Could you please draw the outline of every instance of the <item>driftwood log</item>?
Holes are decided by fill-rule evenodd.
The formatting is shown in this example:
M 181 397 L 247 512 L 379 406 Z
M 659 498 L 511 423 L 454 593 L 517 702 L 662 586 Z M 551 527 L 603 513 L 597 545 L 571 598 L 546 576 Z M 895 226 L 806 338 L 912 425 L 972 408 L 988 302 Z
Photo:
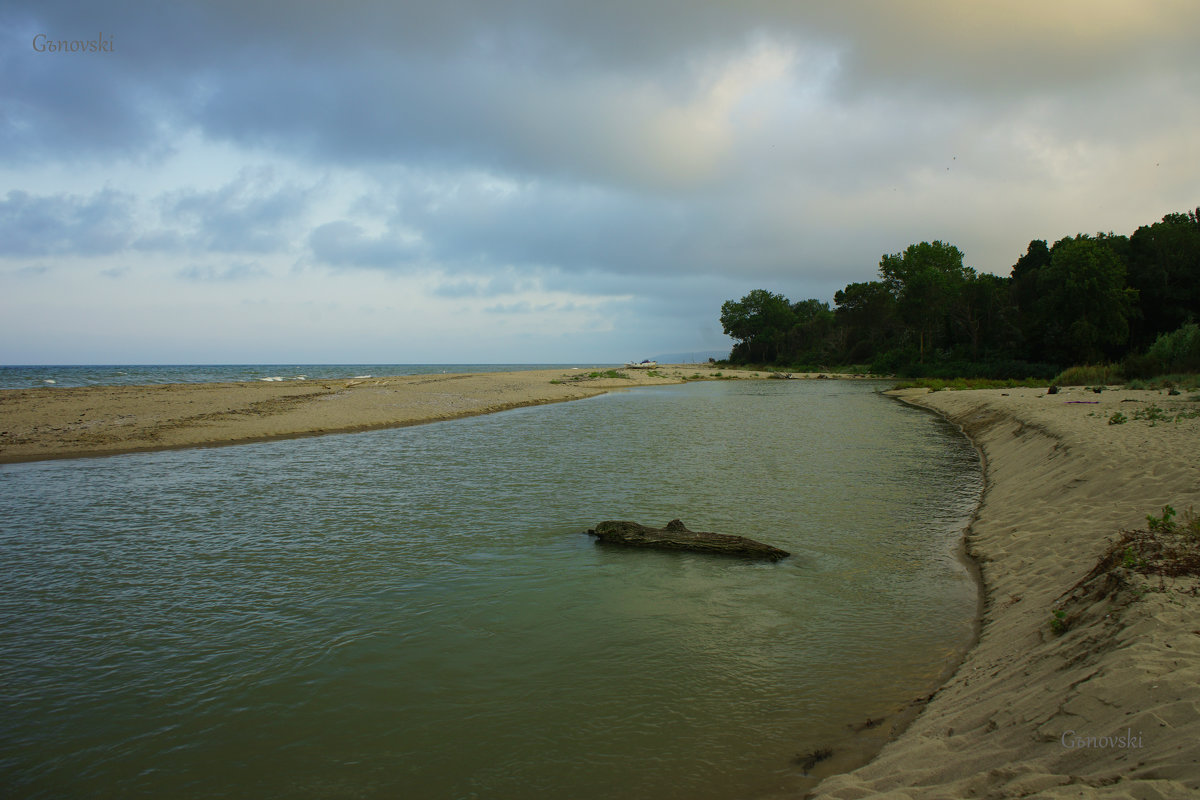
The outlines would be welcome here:
M 685 551 L 763 559 L 774 561 L 791 555 L 786 551 L 742 536 L 691 531 L 679 520 L 675 519 L 662 528 L 655 528 L 628 521 L 604 521 L 587 532 L 597 537 L 601 543 L 662 550 Z

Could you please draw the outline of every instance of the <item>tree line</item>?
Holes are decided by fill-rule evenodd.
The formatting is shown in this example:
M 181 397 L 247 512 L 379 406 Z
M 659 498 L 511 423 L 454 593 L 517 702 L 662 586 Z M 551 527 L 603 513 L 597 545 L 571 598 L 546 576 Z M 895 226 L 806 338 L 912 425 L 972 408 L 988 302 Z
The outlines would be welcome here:
M 964 264 L 964 254 L 954 245 L 938 241 L 912 244 L 902 252 L 882 255 L 876 280 L 849 284 L 834 295 L 833 305 L 815 298 L 794 302 L 762 288 L 722 305 L 720 318 L 725 333 L 735 339 L 730 362 L 828 369 L 832 366 L 865 365 L 873 372 L 938 377 L 1049 378 L 1071 365 L 1122 362 L 1130 377 L 1175 370 L 1200 371 L 1200 364 L 1162 364 L 1150 354 L 1156 342 L 1170 336 L 1200 345 L 1200 212 L 1200 207 L 1191 212 L 1167 214 L 1160 222 L 1139 227 L 1132 235 L 1080 234 L 1051 244 L 1034 239 L 1006 277 L 978 272 Z

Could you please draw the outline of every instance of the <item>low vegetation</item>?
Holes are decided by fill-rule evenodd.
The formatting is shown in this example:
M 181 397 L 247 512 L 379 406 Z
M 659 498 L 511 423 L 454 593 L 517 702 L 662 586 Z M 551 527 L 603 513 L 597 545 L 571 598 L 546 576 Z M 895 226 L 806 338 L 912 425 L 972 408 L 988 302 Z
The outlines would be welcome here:
M 1052 383 L 1061 386 L 1102 386 L 1119 385 L 1125 383 L 1125 375 L 1119 364 L 1105 364 L 1103 365 L 1093 365 L 1073 366 L 1061 372 L 1053 378 Z
M 582 382 L 587 380 L 610 379 L 629 379 L 630 376 L 626 373 L 613 369 L 601 371 L 593 371 L 586 373 L 581 372 L 564 379 L 558 379 L 550 381 L 551 384 L 558 384 Z
M 1086 607 L 1088 601 L 1106 597 L 1115 598 L 1122 589 L 1130 590 L 1128 597 L 1139 598 L 1151 592 L 1165 592 L 1171 589 L 1192 595 L 1200 594 L 1200 537 L 1200 515 L 1190 506 L 1179 519 L 1175 508 L 1166 504 L 1159 514 L 1148 514 L 1146 527 L 1138 530 L 1124 531 L 1106 550 L 1093 569 L 1068 592 L 1063 602 L 1052 611 L 1049 627 L 1053 633 L 1060 635 L 1071 629 L 1077 621 L 1077 614 L 1070 613 L 1069 608 Z
M 1132 420 L 1149 422 L 1152 427 L 1160 422 L 1167 423 L 1173 423 L 1182 420 L 1200 417 L 1200 409 L 1194 409 L 1167 411 L 1156 404 L 1152 403 L 1146 406 L 1132 410 L 1132 416 L 1127 416 L 1121 411 L 1114 412 L 1108 419 L 1108 425 L 1115 425 L 1124 424 Z
M 1171 577 L 1200 576 L 1200 516 L 1191 507 L 1184 512 L 1182 519 L 1176 520 L 1177 513 L 1171 505 L 1163 506 L 1160 516 L 1147 515 L 1147 525 L 1144 529 L 1124 532 L 1100 560 L 1095 571 L 1108 571 L 1117 566 L 1147 576 Z
M 979 389 L 997 389 L 1023 387 L 1042 388 L 1048 386 L 1048 381 L 1031 379 L 1019 380 L 1011 379 L 1001 380 L 982 378 L 962 378 L 948 379 L 925 378 L 898 382 L 893 388 L 898 389 L 927 388 L 933 391 Z

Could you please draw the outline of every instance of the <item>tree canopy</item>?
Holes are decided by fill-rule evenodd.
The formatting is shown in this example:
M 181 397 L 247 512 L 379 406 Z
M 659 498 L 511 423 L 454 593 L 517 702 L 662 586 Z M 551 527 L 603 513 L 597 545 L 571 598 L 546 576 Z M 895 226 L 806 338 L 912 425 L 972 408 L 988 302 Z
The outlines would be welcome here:
M 1131 237 L 1111 234 L 1077 235 L 1049 244 L 1033 239 L 1006 276 L 980 273 L 965 264 L 965 254 L 950 242 L 919 242 L 880 258 L 877 280 L 851 283 L 834 294 L 833 305 L 815 298 L 791 302 L 783 295 L 760 288 L 721 306 L 721 321 L 725 332 L 736 340 L 729 359 L 735 362 L 818 366 L 864 364 L 877 371 L 919 374 L 965 370 L 1001 377 L 1050 376 L 1067 365 L 1117 359 L 1144 351 L 1160 337 L 1200 318 L 1200 212 L 1198 208 L 1137 229 Z

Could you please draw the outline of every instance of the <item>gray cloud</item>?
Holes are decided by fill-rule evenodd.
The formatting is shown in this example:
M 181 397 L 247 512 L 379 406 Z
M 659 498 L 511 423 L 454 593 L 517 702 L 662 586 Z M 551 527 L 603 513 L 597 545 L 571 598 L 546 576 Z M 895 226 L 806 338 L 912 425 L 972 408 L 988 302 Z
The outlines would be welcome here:
M 803 52 L 818 50 L 833 60 L 836 89 L 873 95 L 970 100 L 984 96 L 1054 96 L 1064 88 L 1111 83 L 1113 76 L 1179 74 L 1196 65 L 1192 44 L 1200 10 L 1187 4 L 1060 3 L 1016 2 L 993 7 L 942 0 L 824 4 L 663 0 L 654 3 L 532 2 L 353 3 L 295 2 L 284 15 L 269 1 L 121 6 L 44 1 L 10 10 L 5 64 L 19 79 L 9 89 L 25 108 L 63 116 L 40 119 L 39 129 L 66 133 L 72 121 L 91 119 L 95 147 L 123 141 L 148 118 L 193 123 L 234 138 L 270 137 L 353 159 L 394 155 L 395 149 L 518 157 L 531 110 L 543 111 L 555 132 L 587 133 L 594 118 L 575 126 L 570 118 L 588 110 L 607 85 L 654 89 L 660 98 L 685 103 L 701 89 L 706 66 L 731 59 L 764 37 Z M 41 29 L 65 37 L 110 30 L 118 46 L 113 58 L 82 62 L 33 56 L 25 39 Z M 74 103 L 44 103 L 66 91 Z M 504 108 L 520 110 L 506 119 Z
M 213 137 L 351 164 L 397 161 L 451 164 L 467 162 L 516 175 L 547 175 L 627 185 L 678 186 L 684 170 L 671 163 L 671 149 L 653 145 L 665 111 L 681 112 L 704 97 L 720 68 L 766 42 L 796 55 L 788 79 L 818 100 L 822 113 L 810 125 L 844 133 L 876 121 L 862 111 L 881 98 L 901 109 L 862 141 L 872 145 L 921 142 L 893 125 L 987 102 L 1014 109 L 1030 102 L 1068 103 L 1083 90 L 1193 74 L 1197 63 L 1189 34 L 1200 24 L 1200 8 L 1161 4 L 1130 10 L 1128 4 L 1020 3 L 991 6 L 953 2 L 798 4 L 790 2 L 673 2 L 604 4 L 573 2 L 294 3 L 283 16 L 272 3 L 250 1 L 111 7 L 52 1 L 7 12 L 13 23 L 5 48 L 5 107 L 15 123 L 5 126 L 11 159 L 78 153 L 168 151 L 180 129 L 198 128 Z M 119 46 L 115 54 L 73 60 L 34 54 L 25 39 L 42 29 L 71 36 L 108 29 Z M 1199 91 L 1192 81 L 1177 87 L 1194 99 Z M 1069 127 L 1074 119 L 1068 113 L 1050 122 Z
M 10 191 L 0 203 L 0 254 L 8 256 L 76 255 L 94 256 L 114 253 L 124 248 L 133 236 L 134 226 L 133 212 L 134 196 L 106 188 L 89 196 L 66 194 L 38 196 L 19 190 Z
M 405 238 L 394 230 L 378 235 L 369 234 L 358 224 L 345 220 L 339 220 L 320 225 L 308 235 L 308 246 L 317 261 L 330 266 L 400 270 L 411 268 L 424 251 L 420 242 Z
M 163 199 L 164 215 L 168 223 L 180 225 L 185 229 L 178 237 L 162 233 L 143 240 L 142 245 L 150 248 L 156 241 L 165 246 L 177 245 L 182 241 L 194 249 L 219 252 L 268 252 L 288 247 L 289 231 L 296 229 L 303 222 L 300 218 L 309 205 L 314 189 L 278 184 L 271 169 L 242 170 L 236 179 L 216 190 L 204 192 L 189 190 L 177 192 Z
M 21 187 L 0 200 L 0 254 L 10 259 L 133 253 L 165 261 L 162 273 L 187 281 L 235 281 L 253 274 L 235 265 L 296 263 L 287 280 L 425 281 L 435 299 L 490 300 L 511 313 L 552 313 L 524 295 L 551 292 L 624 300 L 624 328 L 664 320 L 660 334 L 713 321 L 720 301 L 763 286 L 796 297 L 828 298 L 848 282 L 873 278 L 880 255 L 935 237 L 959 244 L 972 266 L 1005 273 L 1031 238 L 1055 238 L 1097 228 L 1122 231 L 1197 203 L 1193 132 L 1200 126 L 1200 57 L 1194 44 L 1199 4 L 1018 0 L 1002 4 L 933 0 L 797 3 L 792 0 L 618 0 L 452 0 L 429 2 L 295 0 L 284 13 L 266 0 L 112 4 L 16 0 L 0 12 L 0 165 Z M 37 32 L 60 38 L 113 37 L 113 54 L 37 54 L 29 42 Z M 220 185 L 178 163 L 200 145 Z M 90 174 L 77 193 L 62 193 L 64 174 Z M 128 171 L 153 188 L 116 191 Z

